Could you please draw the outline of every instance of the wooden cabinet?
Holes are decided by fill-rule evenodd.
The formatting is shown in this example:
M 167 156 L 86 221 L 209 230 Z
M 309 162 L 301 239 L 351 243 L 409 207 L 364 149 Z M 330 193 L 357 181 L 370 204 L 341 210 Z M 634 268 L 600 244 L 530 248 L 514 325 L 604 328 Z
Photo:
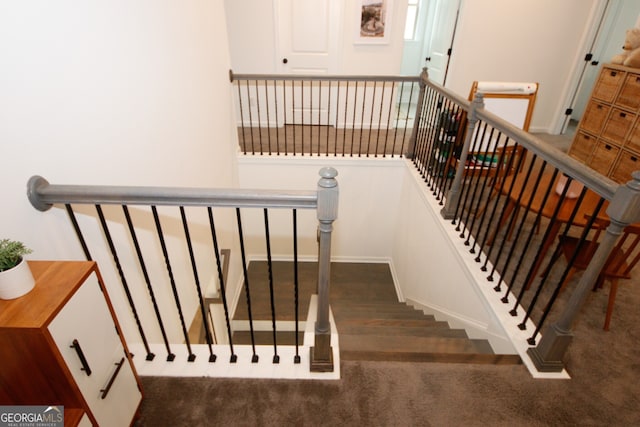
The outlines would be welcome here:
M 35 288 L 22 298 L 0 301 L 0 405 L 64 405 L 65 425 L 127 426 L 132 424 L 142 399 L 141 385 L 120 330 L 99 272 L 94 262 L 76 262 L 33 261 L 28 262 L 36 280 Z
M 631 179 L 631 173 L 640 168 L 640 69 L 610 64 L 605 64 L 602 68 L 568 154 L 619 183 L 625 183 Z

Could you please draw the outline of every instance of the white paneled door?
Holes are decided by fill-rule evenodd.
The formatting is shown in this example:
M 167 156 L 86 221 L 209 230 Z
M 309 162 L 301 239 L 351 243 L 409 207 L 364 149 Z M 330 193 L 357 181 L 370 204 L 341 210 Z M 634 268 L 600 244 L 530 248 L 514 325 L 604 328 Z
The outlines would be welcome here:
M 277 36 L 277 54 L 281 72 L 292 74 L 326 74 L 335 71 L 337 38 L 341 19 L 341 12 L 339 4 L 336 0 L 277 0 L 276 20 Z
M 450 57 L 449 49 L 452 47 L 460 0 L 435 0 L 435 4 L 430 9 L 432 15 L 428 17 L 428 21 L 432 30 L 428 36 L 428 43 L 425 57 L 430 80 L 434 81 L 440 84 L 444 84 Z
M 342 12 L 339 0 L 277 0 L 276 14 L 277 42 L 276 55 L 281 73 L 300 75 L 322 75 L 336 72 L 337 46 Z M 286 123 L 320 124 L 325 125 L 332 121 L 326 114 L 330 97 L 329 92 L 335 92 L 325 83 L 321 86 L 318 82 L 306 85 L 297 81 L 283 87 Z M 314 107 L 310 106 L 313 101 Z

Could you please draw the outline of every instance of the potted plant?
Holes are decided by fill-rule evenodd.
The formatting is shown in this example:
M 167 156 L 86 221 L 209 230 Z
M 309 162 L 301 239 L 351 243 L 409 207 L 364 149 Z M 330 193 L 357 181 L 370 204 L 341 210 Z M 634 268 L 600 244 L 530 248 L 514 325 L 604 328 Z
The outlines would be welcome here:
M 3 238 L 0 242 L 0 299 L 13 299 L 24 295 L 30 291 L 35 286 L 35 281 L 24 256 L 33 252 L 21 242 Z

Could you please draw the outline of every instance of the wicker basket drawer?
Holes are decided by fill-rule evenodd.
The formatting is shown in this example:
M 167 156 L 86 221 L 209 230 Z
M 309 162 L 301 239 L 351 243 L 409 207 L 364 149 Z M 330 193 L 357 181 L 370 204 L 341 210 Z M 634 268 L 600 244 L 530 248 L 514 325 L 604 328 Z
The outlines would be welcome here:
M 640 152 L 640 116 L 638 116 L 635 122 L 628 138 L 626 142 L 625 147 L 631 149 L 635 151 Z
M 583 129 L 594 134 L 599 135 L 609 114 L 611 107 L 605 104 L 593 101 L 590 101 L 587 106 L 580 126 Z
M 631 175 L 633 171 L 640 170 L 640 158 L 637 154 L 633 153 L 623 150 L 620 154 L 619 158 L 614 167 L 611 174 L 611 179 L 619 183 L 625 183 L 631 179 Z
M 604 67 L 595 86 L 592 95 L 595 98 L 608 102 L 612 102 L 615 98 L 618 91 L 624 80 L 626 72 L 605 67 Z
M 620 150 L 618 146 L 602 141 L 599 141 L 596 145 L 591 159 L 587 164 L 593 169 L 604 175 L 608 175 L 609 171 L 614 164 Z
M 568 154 L 572 157 L 584 163 L 588 162 L 594 149 L 596 145 L 596 138 L 590 135 L 583 132 L 578 132 L 574 138 L 574 139 Z
M 620 109 L 614 108 L 611 113 L 605 124 L 601 136 L 615 142 L 622 143 L 625 137 L 631 128 L 635 119 L 635 115 L 626 111 Z
M 616 104 L 635 111 L 640 107 L 640 75 L 638 74 L 629 73 L 626 77 L 623 85 L 616 99 Z

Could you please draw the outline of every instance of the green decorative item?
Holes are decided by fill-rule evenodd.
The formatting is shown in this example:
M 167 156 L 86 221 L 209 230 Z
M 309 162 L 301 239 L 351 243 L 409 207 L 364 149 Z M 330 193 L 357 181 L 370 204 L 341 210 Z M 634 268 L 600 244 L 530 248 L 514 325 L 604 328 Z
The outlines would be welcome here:
M 22 256 L 32 253 L 32 250 L 26 247 L 22 242 L 9 240 L 10 239 L 2 239 L 0 242 L 0 272 L 13 268 L 21 261 Z
M 33 289 L 35 282 L 27 262 L 24 260 L 24 256 L 31 253 L 31 249 L 27 248 L 22 242 L 14 241 L 7 239 L 2 239 L 0 242 L 0 299 L 13 299 L 24 295 Z

